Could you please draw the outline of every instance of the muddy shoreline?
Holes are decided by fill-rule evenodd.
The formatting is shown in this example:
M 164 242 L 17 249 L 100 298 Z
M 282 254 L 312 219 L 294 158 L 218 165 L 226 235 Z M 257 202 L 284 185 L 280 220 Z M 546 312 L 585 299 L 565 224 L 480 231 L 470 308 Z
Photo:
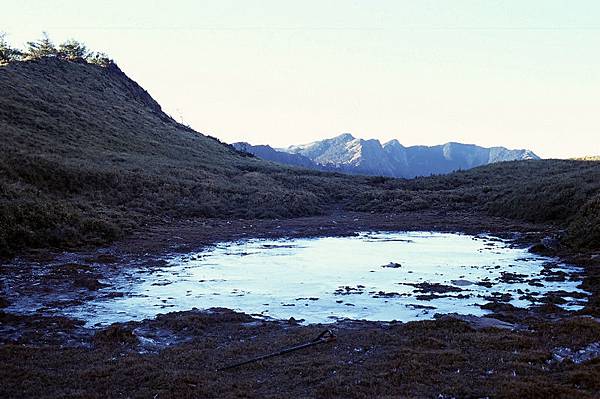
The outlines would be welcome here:
M 60 316 L 60 305 L 93 299 L 108 275 L 130 268 L 151 266 L 165 255 L 195 251 L 217 242 L 253 238 L 288 238 L 351 235 L 358 231 L 406 231 L 410 230 L 491 234 L 515 239 L 515 245 L 530 246 L 558 233 L 556 226 L 523 223 L 505 219 L 465 213 L 414 212 L 395 214 L 372 214 L 340 212 L 325 216 L 287 220 L 192 220 L 151 226 L 109 247 L 66 254 L 38 251 L 25 254 L 10 266 L 2 264 L 0 304 L 0 360 L 3 397 L 60 396 L 111 397 L 124 395 L 134 397 L 369 397 L 379 396 L 466 397 L 473 396 L 516 397 L 596 397 L 600 392 L 600 360 L 577 363 L 556 353 L 581 350 L 600 341 L 598 256 L 545 248 L 550 254 L 585 268 L 583 288 L 592 293 L 583 311 L 567 312 L 556 306 L 560 294 L 531 310 L 513 308 L 499 300 L 489 301 L 490 317 L 482 319 L 440 315 L 437 320 L 405 323 L 343 321 L 328 325 L 301 325 L 294 321 L 264 321 L 225 309 L 197 310 L 165 314 L 154 320 L 120 323 L 101 330 L 83 327 L 81 322 Z M 336 342 L 225 372 L 214 371 L 221 365 L 307 341 L 326 328 L 333 329 L 338 338 Z M 51 300 L 54 312 L 39 311 L 20 316 L 1 311 L 21 296 L 37 296 Z M 65 367 L 75 372 L 68 378 L 56 378 Z M 40 273 L 48 263 L 57 269 L 55 273 Z

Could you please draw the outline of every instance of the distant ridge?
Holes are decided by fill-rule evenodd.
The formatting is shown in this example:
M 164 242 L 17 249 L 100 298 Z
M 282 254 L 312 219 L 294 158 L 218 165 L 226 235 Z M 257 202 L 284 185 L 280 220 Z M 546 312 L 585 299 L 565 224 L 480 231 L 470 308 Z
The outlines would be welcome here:
M 600 161 L 600 155 L 596 155 L 598 156 L 585 156 L 581 157 L 573 158 L 574 160 L 587 161 Z
M 377 139 L 359 139 L 347 132 L 335 137 L 301 145 L 295 145 L 282 149 L 275 149 L 267 145 L 254 146 L 247 143 L 233 143 L 236 149 L 251 153 L 260 158 L 274 162 L 323 170 L 334 170 L 353 174 L 374 175 L 409 178 L 437 174 L 444 174 L 459 170 L 464 170 L 483 165 L 505 161 L 541 159 L 530 150 L 524 149 L 511 150 L 504 147 L 493 147 L 489 148 L 454 142 L 433 146 L 404 146 L 396 139 L 381 144 Z

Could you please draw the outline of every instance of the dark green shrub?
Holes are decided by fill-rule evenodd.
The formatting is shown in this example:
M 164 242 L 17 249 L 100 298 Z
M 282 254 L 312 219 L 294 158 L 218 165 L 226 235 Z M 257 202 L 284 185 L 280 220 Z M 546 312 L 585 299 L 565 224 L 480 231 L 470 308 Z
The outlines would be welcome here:
M 575 216 L 568 229 L 567 243 L 576 248 L 596 249 L 600 249 L 600 195 L 596 195 L 587 202 Z

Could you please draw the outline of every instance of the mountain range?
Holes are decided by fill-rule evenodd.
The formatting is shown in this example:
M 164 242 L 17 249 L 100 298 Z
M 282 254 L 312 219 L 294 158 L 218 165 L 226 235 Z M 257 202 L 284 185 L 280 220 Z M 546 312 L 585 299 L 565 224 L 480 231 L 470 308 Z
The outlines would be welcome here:
M 434 146 L 404 146 L 396 139 L 383 143 L 376 139 L 359 139 L 348 133 L 345 133 L 335 137 L 301 145 L 293 145 L 286 148 L 274 148 L 268 145 L 254 145 L 244 142 L 239 142 L 232 144 L 236 149 L 250 153 L 260 158 L 274 162 L 320 170 L 337 171 L 346 173 L 408 178 L 448 173 L 493 163 L 507 161 L 541 159 L 530 150 L 524 149 L 513 150 L 502 147 L 494 147 L 488 148 L 475 145 L 452 142 Z

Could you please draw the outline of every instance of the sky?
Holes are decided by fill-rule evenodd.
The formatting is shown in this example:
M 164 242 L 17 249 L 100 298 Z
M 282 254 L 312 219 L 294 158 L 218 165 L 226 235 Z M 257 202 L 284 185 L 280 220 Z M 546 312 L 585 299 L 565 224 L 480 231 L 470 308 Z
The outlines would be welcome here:
M 363 0 L 261 0 L 197 0 L 145 1 L 23 0 L 2 2 L 0 27 L 14 46 L 22 46 L 46 30 L 56 43 L 74 37 L 95 50 L 108 53 L 125 72 L 149 92 L 174 119 L 227 142 L 244 141 L 281 147 L 314 141 L 347 132 L 361 138 L 398 139 L 403 145 L 432 145 L 453 141 L 483 145 L 531 149 L 544 158 L 562 158 L 600 154 L 600 2 L 596 0 Z

